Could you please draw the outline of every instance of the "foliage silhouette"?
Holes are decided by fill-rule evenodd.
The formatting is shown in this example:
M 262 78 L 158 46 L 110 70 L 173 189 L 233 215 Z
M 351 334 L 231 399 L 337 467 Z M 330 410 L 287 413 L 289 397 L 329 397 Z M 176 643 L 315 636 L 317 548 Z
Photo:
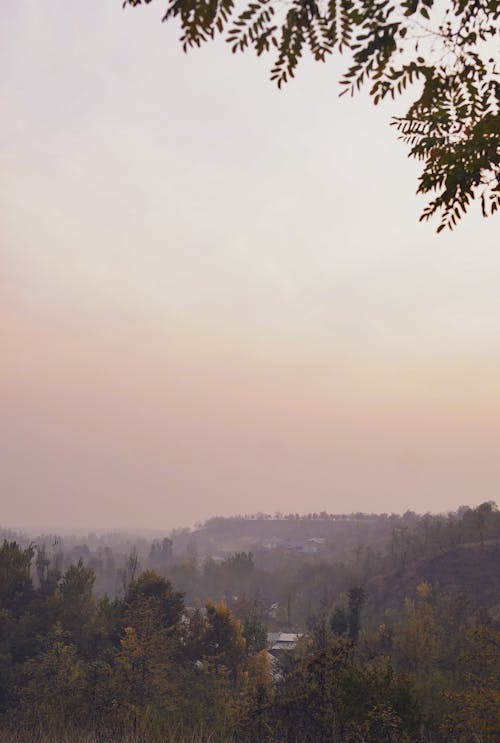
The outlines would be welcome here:
M 439 232 L 446 227 L 452 229 L 465 213 L 474 198 L 479 198 L 483 216 L 491 216 L 500 207 L 500 138 L 498 61 L 492 56 L 491 46 L 498 31 L 499 6 L 496 0 L 446 0 L 445 6 L 432 0 L 267 0 L 252 0 L 247 5 L 229 0 L 168 0 L 162 21 L 178 20 L 181 28 L 180 40 L 185 52 L 223 34 L 234 52 L 252 48 L 258 56 L 271 51 L 275 55 L 270 77 L 280 88 L 294 76 L 300 61 L 308 52 L 316 61 L 325 62 L 333 52 L 349 53 L 350 61 L 341 81 L 342 93 L 353 94 L 366 84 L 375 105 L 389 96 L 393 99 L 417 83 L 417 95 L 404 116 L 392 120 L 400 138 L 410 147 L 409 155 L 424 163 L 416 192 L 432 197 L 419 219 L 426 220 L 440 213 Z M 123 7 L 150 4 L 154 0 L 124 0 Z

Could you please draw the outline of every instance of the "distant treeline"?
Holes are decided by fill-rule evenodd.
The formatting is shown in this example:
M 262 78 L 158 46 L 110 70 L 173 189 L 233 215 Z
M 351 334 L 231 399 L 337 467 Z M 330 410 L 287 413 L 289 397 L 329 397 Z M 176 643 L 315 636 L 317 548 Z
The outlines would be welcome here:
M 320 601 L 327 602 L 353 584 L 366 586 L 375 579 L 440 556 L 468 544 L 482 545 L 500 538 L 500 515 L 494 503 L 484 503 L 476 508 L 463 507 L 446 515 L 419 515 L 410 511 L 403 514 L 366 514 L 332 515 L 325 512 L 298 517 L 289 513 L 285 518 L 271 519 L 264 515 L 209 519 L 201 528 L 177 530 L 155 539 L 116 533 L 90 534 L 84 539 L 74 536 L 42 535 L 31 537 L 0 529 L 0 537 L 34 549 L 32 572 L 35 585 L 42 583 L 49 569 L 61 574 L 79 560 L 95 574 L 94 592 L 98 596 L 124 596 L 128 585 L 142 570 L 151 569 L 174 582 L 185 593 L 188 604 L 203 603 L 208 599 L 224 600 L 230 605 L 242 594 L 265 605 L 279 604 L 278 622 L 303 626 L 309 613 L 317 609 Z M 251 569 L 234 558 L 251 553 Z M 315 539 L 312 549 L 307 549 L 309 539 Z
M 242 521 L 262 521 L 273 520 L 278 521 L 289 520 L 340 521 L 347 521 L 373 519 L 387 519 L 394 518 L 399 519 L 400 515 L 384 513 L 380 514 L 359 512 L 345 513 L 330 513 L 324 510 L 320 512 L 296 513 L 289 513 L 277 511 L 274 514 L 262 512 L 253 513 L 230 516 L 214 516 L 198 525 L 202 527 L 218 526 L 225 523 L 232 523 Z M 416 513 L 412 511 L 407 511 L 402 518 L 411 519 L 417 517 Z M 466 509 L 469 507 L 462 507 Z
M 194 533 L 175 533 L 156 540 L 133 540 L 124 536 L 93 536 L 84 542 L 37 539 L 32 543 L 8 533 L 0 550 L 0 731 L 6 740 L 78 743 L 85 738 L 96 743 L 158 743 L 162 741 L 209 741 L 254 743 L 498 743 L 500 734 L 500 513 L 492 502 L 444 516 L 373 516 L 342 520 L 346 529 L 318 539 L 319 553 L 310 554 L 294 551 L 301 540 L 277 541 L 277 547 L 231 553 L 222 559 L 199 555 L 199 546 L 217 539 L 233 520 L 211 520 Z M 293 631 L 301 636 L 294 650 L 268 652 L 266 637 L 270 630 Z M 111 596 L 101 590 L 106 574 L 115 582 Z M 101 591 L 95 593 L 100 571 Z

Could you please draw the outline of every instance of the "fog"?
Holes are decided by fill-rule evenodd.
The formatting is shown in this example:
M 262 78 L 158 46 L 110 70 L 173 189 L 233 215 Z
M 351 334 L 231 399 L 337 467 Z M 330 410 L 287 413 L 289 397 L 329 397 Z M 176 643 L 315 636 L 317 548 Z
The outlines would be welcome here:
M 120 2 L 52 3 L 6 0 L 0 32 L 1 159 L 0 196 L 0 472 L 1 524 L 24 528 L 173 528 L 219 514 L 261 511 L 443 511 L 498 498 L 500 479 L 500 331 L 499 254 L 496 225 L 472 213 L 452 234 L 434 235 L 434 226 L 417 223 L 423 203 L 414 196 L 418 170 L 387 123 L 397 107 L 374 110 L 366 97 L 338 101 L 338 66 L 308 64 L 284 93 L 267 81 L 267 67 L 249 56 L 234 59 L 221 44 L 183 56 L 173 30 L 161 25 L 158 12 L 122 11 Z

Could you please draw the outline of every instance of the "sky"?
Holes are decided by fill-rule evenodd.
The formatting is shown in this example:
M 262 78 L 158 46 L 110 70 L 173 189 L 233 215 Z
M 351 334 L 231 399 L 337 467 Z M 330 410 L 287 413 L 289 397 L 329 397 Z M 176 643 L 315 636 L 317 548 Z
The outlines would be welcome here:
M 435 234 L 436 225 L 417 222 L 425 202 L 415 194 L 419 170 L 388 122 L 404 109 L 404 101 L 374 108 L 366 96 L 338 99 L 341 59 L 322 65 L 306 60 L 293 82 L 279 92 L 268 79 L 271 60 L 232 54 L 222 42 L 184 55 L 178 42 L 179 29 L 161 23 L 162 4 L 123 11 L 121 1 L 3 0 L 0 36 L 0 525 L 22 528 L 174 528 L 222 514 L 285 511 L 439 512 L 500 498 L 500 246 L 498 222 L 482 219 L 478 204 L 453 233 Z

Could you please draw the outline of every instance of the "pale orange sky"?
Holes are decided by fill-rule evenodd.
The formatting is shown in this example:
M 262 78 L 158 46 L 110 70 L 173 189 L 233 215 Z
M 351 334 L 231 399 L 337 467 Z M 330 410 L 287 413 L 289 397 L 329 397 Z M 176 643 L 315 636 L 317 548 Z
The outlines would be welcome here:
M 265 61 L 233 56 L 221 44 L 184 56 L 176 40 L 177 31 L 160 24 L 158 10 L 122 11 L 119 0 L 79 3 L 6 0 L 0 32 L 0 337 L 2 360 L 0 367 L 0 524 L 31 527 L 172 528 L 215 514 L 258 511 L 445 510 L 500 497 L 500 252 L 497 223 L 480 219 L 477 207 L 452 234 L 434 235 L 435 226 L 417 223 L 422 203 L 414 194 L 418 170 L 387 123 L 397 108 L 373 109 L 364 95 L 353 101 L 337 98 L 338 64 L 306 64 L 292 85 L 280 93 L 268 82 Z

